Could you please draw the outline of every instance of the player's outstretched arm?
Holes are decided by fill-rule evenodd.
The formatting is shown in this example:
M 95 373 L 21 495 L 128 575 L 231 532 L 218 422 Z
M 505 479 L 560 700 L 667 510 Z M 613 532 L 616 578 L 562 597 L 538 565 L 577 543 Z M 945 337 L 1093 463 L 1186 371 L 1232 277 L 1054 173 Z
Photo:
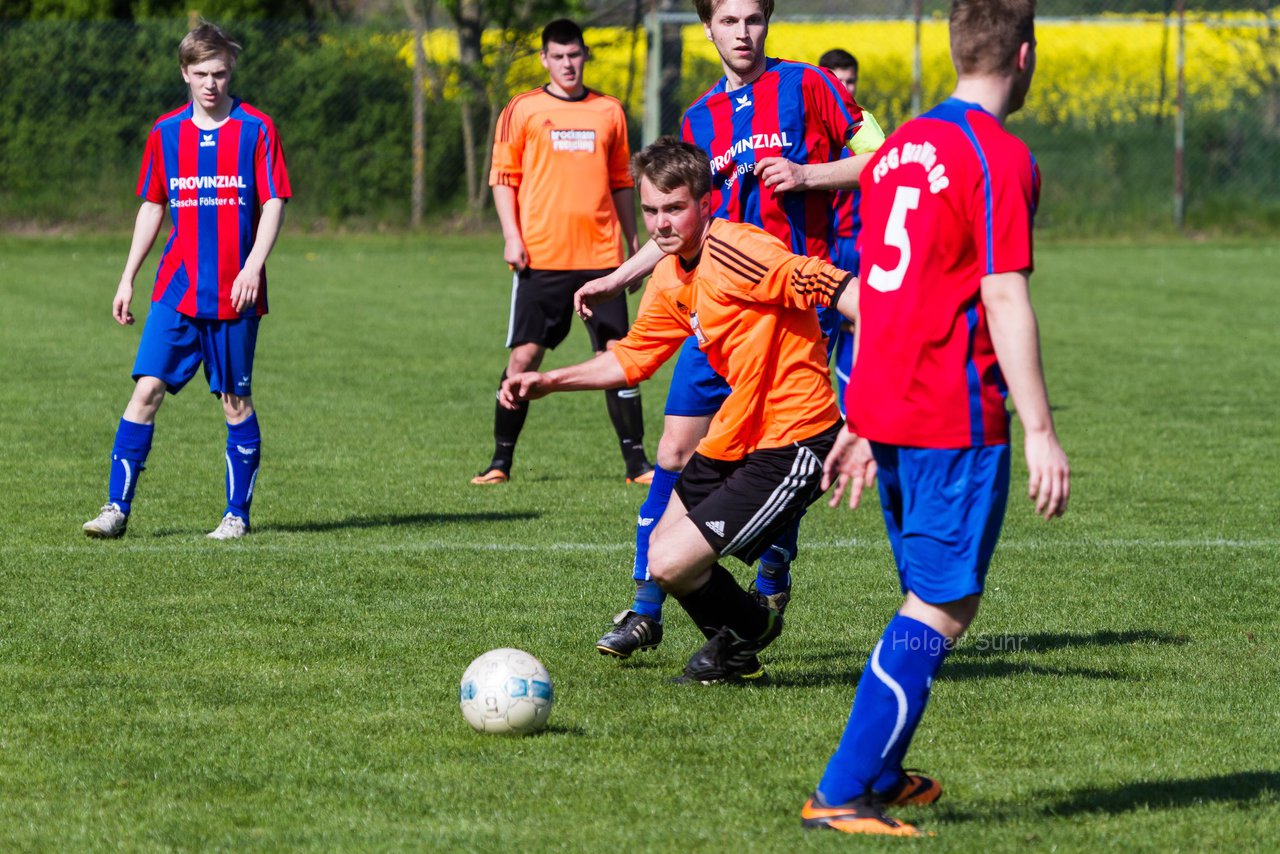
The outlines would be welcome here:
M 523 372 L 507 378 L 499 390 L 498 401 L 504 408 L 515 409 L 520 403 L 537 399 L 557 391 L 595 390 L 626 387 L 628 383 L 621 364 L 611 351 L 606 351 L 585 362 L 543 373 L 537 372 Z
M 587 282 L 574 295 L 574 309 L 584 320 L 592 316 L 591 306 L 612 298 L 628 287 L 634 292 L 655 267 L 665 254 L 653 240 L 649 240 L 639 250 L 613 271 L 605 276 Z
M 855 275 L 847 284 L 834 306 L 854 329 L 859 320 L 859 279 Z
M 256 303 L 261 289 L 262 271 L 282 227 L 284 215 L 284 199 L 275 198 L 267 201 L 263 205 L 253 246 L 242 268 L 234 280 L 230 294 L 230 300 L 234 309 L 239 312 Z
M 1043 373 L 1036 316 L 1029 297 L 1028 276 L 1025 271 L 984 276 L 982 281 L 981 295 L 998 361 L 1025 432 L 1025 454 L 1029 472 L 1028 496 L 1035 504 L 1036 513 L 1047 519 L 1062 515 L 1066 511 L 1070 490 L 1070 474 L 1068 461 L 1056 435 Z
M 757 162 L 754 173 L 764 185 L 770 187 L 776 192 L 802 192 L 810 190 L 831 190 L 850 189 L 858 186 L 861 172 L 872 157 L 874 153 L 864 153 L 833 162 L 798 164 L 781 157 L 766 157 Z
M 113 300 L 112 313 L 115 320 L 122 325 L 132 325 L 136 320 L 130 310 L 134 280 L 156 238 L 163 220 L 165 209 L 160 204 L 144 200 L 140 206 L 136 219 L 129 254 Z
M 854 156 L 836 161 L 800 164 L 778 157 L 763 158 L 756 165 L 754 173 L 764 184 L 778 192 L 801 192 L 809 190 L 833 190 L 852 189 L 860 185 L 860 173 L 885 139 L 885 134 L 870 111 L 861 109 L 861 122 L 846 146 Z

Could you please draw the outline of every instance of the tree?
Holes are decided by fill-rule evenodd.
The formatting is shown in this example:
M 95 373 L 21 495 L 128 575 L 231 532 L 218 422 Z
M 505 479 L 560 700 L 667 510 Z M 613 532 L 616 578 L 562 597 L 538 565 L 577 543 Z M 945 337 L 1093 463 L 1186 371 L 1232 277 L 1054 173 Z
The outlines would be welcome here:
M 202 0 L 194 3 L 189 0 L 0 0 L 0 19 L 79 20 L 129 20 L 168 17 L 185 17 L 193 7 L 209 20 L 292 20 L 341 19 L 350 16 L 355 0 Z

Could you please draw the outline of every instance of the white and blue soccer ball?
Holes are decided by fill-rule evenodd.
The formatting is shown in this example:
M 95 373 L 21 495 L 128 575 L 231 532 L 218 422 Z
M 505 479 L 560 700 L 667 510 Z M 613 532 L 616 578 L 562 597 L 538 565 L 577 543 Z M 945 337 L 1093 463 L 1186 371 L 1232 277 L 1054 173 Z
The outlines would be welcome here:
M 460 685 L 460 707 L 465 720 L 478 732 L 522 735 L 534 733 L 545 727 L 553 704 L 553 689 L 548 671 L 538 659 L 526 652 L 511 648 L 500 648 L 484 653 L 472 661 L 463 674 Z

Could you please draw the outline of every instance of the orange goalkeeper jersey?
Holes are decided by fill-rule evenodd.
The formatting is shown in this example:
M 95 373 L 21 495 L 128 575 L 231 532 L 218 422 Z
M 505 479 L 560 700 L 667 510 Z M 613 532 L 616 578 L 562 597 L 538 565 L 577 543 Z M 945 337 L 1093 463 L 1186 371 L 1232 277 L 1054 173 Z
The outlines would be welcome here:
M 828 373 L 824 341 L 815 308 L 833 303 L 852 275 L 818 258 L 793 255 L 781 241 L 754 226 L 714 219 L 695 268 L 687 270 L 678 256 L 666 256 L 653 272 L 638 317 L 627 336 L 612 349 L 631 385 L 649 377 L 694 333 L 712 368 L 726 380 L 732 389 L 697 450 L 705 456 L 725 461 L 739 460 L 758 449 L 780 447 L 815 436 L 835 424 L 840 418 Z
M 521 234 L 533 269 L 547 270 L 580 270 L 613 268 L 623 261 L 621 233 L 611 193 L 633 186 L 625 114 L 618 100 L 587 89 L 581 98 L 571 100 L 555 96 L 542 87 L 515 96 L 504 109 L 496 127 L 489 184 L 516 188 Z

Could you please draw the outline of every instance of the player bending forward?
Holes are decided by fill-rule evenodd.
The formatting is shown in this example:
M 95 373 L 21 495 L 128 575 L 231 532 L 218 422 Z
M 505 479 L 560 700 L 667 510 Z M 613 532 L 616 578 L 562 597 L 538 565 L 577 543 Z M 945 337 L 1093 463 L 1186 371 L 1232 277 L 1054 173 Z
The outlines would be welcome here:
M 721 62 L 723 77 L 687 109 L 681 122 L 681 137 L 707 151 L 714 166 L 711 181 L 713 215 L 724 220 L 754 224 L 779 239 L 795 253 L 830 260 L 834 190 L 855 186 L 863 164 L 885 139 L 875 120 L 828 74 L 810 65 L 767 56 L 766 43 L 774 0 L 695 0 L 694 5 Z M 663 636 L 662 611 L 664 595 L 649 573 L 648 551 L 652 526 L 662 517 L 679 474 L 704 437 L 730 390 L 724 378 L 712 368 L 692 335 L 676 360 L 668 391 L 654 477 L 638 513 L 632 573 L 636 589 L 631 607 L 614 617 L 614 626 L 595 643 L 600 653 L 624 659 L 638 650 L 656 648 Z M 763 603 L 782 612 L 791 598 L 791 567 L 798 554 L 798 521 L 762 552 L 752 592 Z M 575 296 L 584 316 L 592 314 L 591 304 L 648 275 L 662 256 L 661 250 L 648 244 L 606 277 L 587 283 Z
M 250 508 L 260 460 L 261 438 L 251 396 L 251 381 L 259 318 L 267 312 L 265 263 L 281 228 L 285 201 L 291 194 L 280 142 L 270 117 L 228 94 L 240 47 L 214 25 L 205 23 L 188 33 L 179 46 L 180 71 L 189 88 L 190 103 L 157 119 L 148 138 L 137 190 L 143 201 L 137 215 L 130 251 L 113 303 L 113 316 L 122 326 L 135 323 L 130 308 L 134 280 L 157 235 L 167 209 L 172 228 L 160 264 L 132 375 L 137 385 L 119 423 L 112 452 L 107 504 L 82 528 L 89 537 L 116 538 L 125 533 L 137 484 L 151 447 L 156 414 L 167 392 L 177 394 L 203 364 L 210 391 L 220 397 L 227 424 L 225 512 L 211 539 L 234 539 L 248 533 Z
M 713 218 L 709 157 L 693 145 L 666 136 L 637 154 L 632 164 L 647 230 L 666 255 L 655 268 L 637 321 L 617 346 L 589 361 L 547 373 L 525 372 L 505 381 L 499 398 L 506 407 L 553 392 L 620 387 L 647 379 L 693 335 L 716 373 L 725 378 L 732 390 L 676 483 L 673 497 L 651 536 L 649 571 L 664 591 L 676 598 L 708 640 L 686 663 L 683 680 L 712 683 L 764 675 L 756 655 L 782 632 L 782 615 L 751 597 L 716 559 L 733 555 L 749 565 L 821 494 L 821 461 L 833 445 L 841 422 L 826 371 L 825 351 L 815 307 L 838 303 L 851 275 L 819 259 L 791 254 L 782 242 L 756 227 Z M 852 291 L 840 307 L 852 311 Z
M 1037 323 L 1027 288 L 1032 267 L 1032 221 L 1039 191 L 1038 171 L 1027 146 L 1003 128 L 1004 118 L 1023 104 L 1035 68 L 1034 0 L 954 0 L 950 18 L 951 52 L 959 79 L 952 97 L 893 133 L 864 171 L 858 339 L 847 399 L 848 425 L 827 462 L 825 479 L 840 474 L 833 506 L 848 487 L 851 507 L 878 473 L 883 514 L 905 599 L 873 649 L 859 681 L 847 727 L 812 799 L 802 807 L 803 825 L 854 833 L 916 835 L 916 829 L 884 815 L 884 805 L 934 803 L 942 792 L 937 780 L 903 771 L 903 761 L 929 699 L 931 686 L 947 654 L 976 616 L 990 560 L 1002 525 L 1010 483 L 1010 430 L 1004 395 L 1011 394 L 1024 428 L 1029 497 L 1046 520 L 1064 513 L 1069 497 L 1069 464 L 1056 435 L 1041 365 Z

